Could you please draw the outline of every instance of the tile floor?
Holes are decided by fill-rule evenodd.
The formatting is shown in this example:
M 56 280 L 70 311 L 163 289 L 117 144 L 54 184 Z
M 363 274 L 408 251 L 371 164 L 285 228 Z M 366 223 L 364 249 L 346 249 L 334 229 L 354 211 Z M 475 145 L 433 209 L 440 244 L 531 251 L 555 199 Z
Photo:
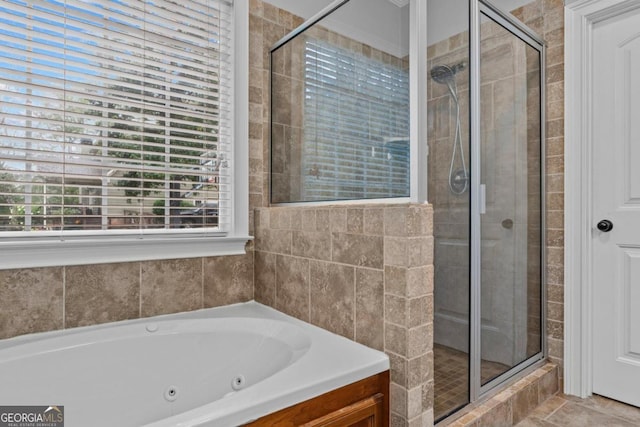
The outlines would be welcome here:
M 558 394 L 548 399 L 539 406 L 526 418 L 516 425 L 519 427 L 640 427 L 640 408 L 635 407 L 596 395 L 586 399 L 582 399 L 562 394 Z M 468 376 L 467 378 L 468 360 L 468 354 L 434 343 L 434 381 L 435 391 L 434 412 L 437 419 L 465 404 L 467 399 Z M 485 362 L 482 367 L 482 378 L 491 378 L 505 371 L 505 366 L 497 363 Z
M 434 413 L 436 420 L 464 405 L 468 402 L 468 354 L 439 344 L 434 344 L 434 385 L 435 389 L 434 398 Z M 499 363 L 483 361 L 481 369 L 481 374 L 483 381 L 493 378 L 506 371 L 509 367 Z
M 635 427 L 640 426 L 640 408 L 631 406 L 596 395 L 586 399 L 581 399 L 576 397 L 559 394 L 548 399 L 532 412 L 529 416 L 519 423 L 517 427 Z

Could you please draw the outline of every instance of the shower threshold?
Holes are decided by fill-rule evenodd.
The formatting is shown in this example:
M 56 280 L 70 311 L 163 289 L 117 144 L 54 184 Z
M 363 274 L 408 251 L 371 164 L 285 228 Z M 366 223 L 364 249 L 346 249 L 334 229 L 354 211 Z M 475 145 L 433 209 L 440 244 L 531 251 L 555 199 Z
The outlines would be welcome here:
M 469 368 L 469 354 L 443 345 L 434 343 L 434 414 L 436 421 L 454 412 L 469 402 L 468 390 L 469 386 L 468 374 Z M 483 360 L 481 374 L 483 382 L 490 380 L 509 370 L 508 365 Z

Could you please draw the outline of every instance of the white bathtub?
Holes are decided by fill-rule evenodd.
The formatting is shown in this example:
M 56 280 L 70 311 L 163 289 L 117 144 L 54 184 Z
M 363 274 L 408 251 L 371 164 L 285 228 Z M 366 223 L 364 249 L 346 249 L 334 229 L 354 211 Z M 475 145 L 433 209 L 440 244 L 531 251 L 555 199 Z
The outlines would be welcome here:
M 331 390 L 389 369 L 389 362 L 386 355 L 295 319 L 255 302 L 199 311 L 33 335 L 0 341 L 0 405 L 64 405 L 65 427 L 136 426 L 236 426 Z

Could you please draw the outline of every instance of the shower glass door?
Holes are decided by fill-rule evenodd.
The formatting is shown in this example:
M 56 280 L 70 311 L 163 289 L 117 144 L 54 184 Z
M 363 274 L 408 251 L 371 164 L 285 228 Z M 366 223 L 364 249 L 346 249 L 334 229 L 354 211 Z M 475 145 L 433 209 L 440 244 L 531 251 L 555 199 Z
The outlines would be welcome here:
M 428 196 L 434 210 L 435 273 L 434 278 L 434 413 L 437 421 L 471 402 L 476 401 L 492 388 L 544 358 L 543 320 L 544 198 L 544 107 L 544 43 L 517 19 L 482 0 L 428 0 L 428 26 L 436 36 L 428 39 Z M 438 21 L 447 16 L 446 27 Z
M 479 339 L 479 366 L 476 371 L 481 383 L 480 393 L 500 382 L 527 364 L 541 359 L 543 353 L 541 328 L 542 322 L 542 207 L 542 117 L 541 93 L 543 49 L 540 42 L 502 13 L 480 2 L 479 6 L 478 51 L 479 117 L 478 148 L 475 152 L 477 207 L 476 215 L 479 235 L 474 247 L 476 251 L 476 285 L 479 289 L 479 307 L 480 321 L 475 331 Z

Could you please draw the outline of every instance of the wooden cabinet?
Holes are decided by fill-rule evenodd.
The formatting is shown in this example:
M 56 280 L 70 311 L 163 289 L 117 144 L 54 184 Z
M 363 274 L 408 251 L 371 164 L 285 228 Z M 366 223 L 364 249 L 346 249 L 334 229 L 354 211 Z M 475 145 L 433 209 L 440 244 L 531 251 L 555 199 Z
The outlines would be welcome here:
M 252 427 L 265 427 L 269 426 L 290 427 L 296 426 L 311 427 L 389 427 L 389 371 L 386 371 L 298 404 L 263 417 L 246 425 Z
M 383 395 L 379 393 L 374 396 L 355 403 L 304 424 L 302 425 L 306 427 L 382 427 L 383 411 Z

